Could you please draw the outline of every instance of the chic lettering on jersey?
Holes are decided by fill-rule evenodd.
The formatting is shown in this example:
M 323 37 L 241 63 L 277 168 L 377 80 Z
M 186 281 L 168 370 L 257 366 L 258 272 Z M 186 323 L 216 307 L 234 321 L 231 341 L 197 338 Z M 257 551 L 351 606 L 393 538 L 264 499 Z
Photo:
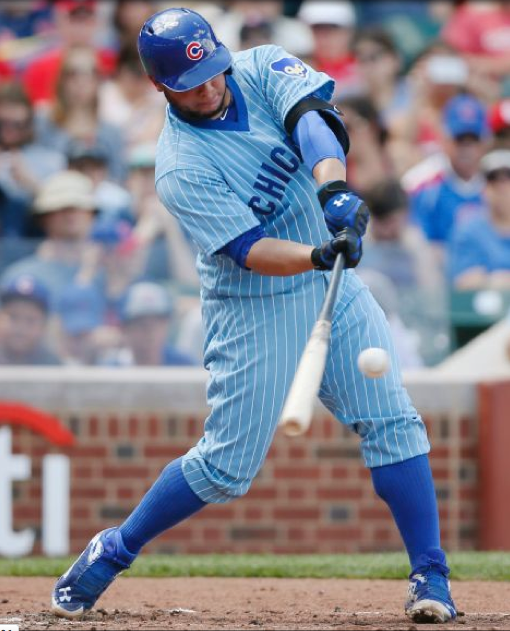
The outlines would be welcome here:
M 270 154 L 272 164 L 263 161 L 253 187 L 258 191 L 264 194 L 264 197 L 254 195 L 249 202 L 249 206 L 254 212 L 267 215 L 276 211 L 276 203 L 267 199 L 267 196 L 274 198 L 278 201 L 282 200 L 285 194 L 286 188 L 292 178 L 290 176 L 298 170 L 300 164 L 298 158 L 288 150 L 282 147 L 275 147 Z

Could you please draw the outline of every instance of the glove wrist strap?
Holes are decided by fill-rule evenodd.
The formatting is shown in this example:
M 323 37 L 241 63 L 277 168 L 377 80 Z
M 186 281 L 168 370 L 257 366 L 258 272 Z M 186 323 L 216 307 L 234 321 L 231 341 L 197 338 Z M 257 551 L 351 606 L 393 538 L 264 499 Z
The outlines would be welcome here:
M 321 206 L 324 207 L 328 200 L 332 197 L 338 193 L 343 192 L 351 192 L 351 191 L 346 182 L 342 180 L 334 180 L 327 183 L 323 185 L 318 189 L 317 193 Z
M 318 270 L 323 271 L 327 269 L 324 265 L 321 258 L 321 249 L 320 247 L 316 247 L 312 250 L 311 255 L 311 261 L 313 265 L 315 270 Z

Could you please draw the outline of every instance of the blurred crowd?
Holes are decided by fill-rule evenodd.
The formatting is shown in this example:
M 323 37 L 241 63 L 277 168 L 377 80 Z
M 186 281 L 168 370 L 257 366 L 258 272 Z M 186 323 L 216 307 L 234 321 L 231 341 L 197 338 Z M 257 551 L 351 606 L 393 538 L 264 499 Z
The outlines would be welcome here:
M 138 31 L 147 17 L 173 5 L 197 10 L 211 22 L 219 38 L 233 51 L 275 43 L 336 80 L 335 103 L 342 112 L 352 142 L 348 162 L 348 184 L 368 202 L 371 218 L 359 272 L 388 316 L 404 368 L 433 364 L 448 353 L 448 296 L 452 290 L 510 289 L 510 101 L 510 2 L 437 0 L 433 2 L 278 0 L 238 0 L 177 2 L 70 0 L 45 1 L 3 0 L 0 4 L 0 365 L 89 365 L 118 366 L 201 365 L 203 339 L 194 247 L 157 199 L 154 186 L 155 148 L 165 115 L 165 102 L 144 75 L 136 47 Z

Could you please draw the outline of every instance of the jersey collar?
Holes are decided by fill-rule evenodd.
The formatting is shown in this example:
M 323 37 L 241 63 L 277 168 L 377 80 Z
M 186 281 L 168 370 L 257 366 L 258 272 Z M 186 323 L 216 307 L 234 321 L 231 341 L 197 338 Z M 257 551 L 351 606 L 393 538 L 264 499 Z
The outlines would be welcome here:
M 237 120 L 228 120 L 221 121 L 221 119 L 197 121 L 190 121 L 183 118 L 175 108 L 170 105 L 170 109 L 173 115 L 180 120 L 196 128 L 223 131 L 250 131 L 249 124 L 248 111 L 244 97 L 238 84 L 231 75 L 226 75 L 226 80 L 227 86 L 230 90 L 237 110 Z

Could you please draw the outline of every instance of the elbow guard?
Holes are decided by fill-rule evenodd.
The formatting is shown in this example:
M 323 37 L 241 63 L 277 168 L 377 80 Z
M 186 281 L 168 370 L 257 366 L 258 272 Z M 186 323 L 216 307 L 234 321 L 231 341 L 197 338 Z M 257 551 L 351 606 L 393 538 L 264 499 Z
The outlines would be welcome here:
M 348 134 L 342 121 L 340 116 L 341 112 L 333 105 L 325 100 L 313 96 L 300 101 L 290 110 L 285 119 L 285 128 L 289 136 L 292 136 L 295 129 L 301 117 L 306 113 L 312 111 L 316 111 L 326 123 L 333 132 L 338 141 L 342 147 L 345 155 L 347 155 L 350 147 L 350 142 Z

